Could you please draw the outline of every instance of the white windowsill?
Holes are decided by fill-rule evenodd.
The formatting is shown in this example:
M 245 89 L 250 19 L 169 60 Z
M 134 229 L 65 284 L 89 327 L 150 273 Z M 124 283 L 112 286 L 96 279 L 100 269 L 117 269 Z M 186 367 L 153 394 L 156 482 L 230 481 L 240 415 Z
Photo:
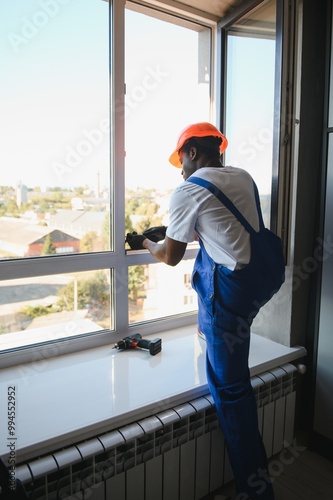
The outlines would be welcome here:
M 18 463 L 101 434 L 139 419 L 209 393 L 205 372 L 205 341 L 198 337 L 195 324 L 162 334 L 162 351 L 153 357 L 147 350 L 134 349 L 123 351 L 114 350 L 111 345 L 0 370 L 0 422 L 7 422 L 7 388 L 15 385 L 16 399 L 16 458 Z M 307 354 L 303 347 L 286 347 L 252 333 L 250 356 L 251 376 L 303 357 Z M 8 455 L 8 434 L 6 425 L 2 425 L 0 440 L 0 455 L 4 460 Z

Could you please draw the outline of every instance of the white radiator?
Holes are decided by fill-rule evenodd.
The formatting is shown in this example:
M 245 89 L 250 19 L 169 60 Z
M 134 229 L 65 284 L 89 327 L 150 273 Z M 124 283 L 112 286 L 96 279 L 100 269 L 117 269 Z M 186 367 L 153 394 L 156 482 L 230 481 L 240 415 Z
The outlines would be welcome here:
M 232 476 L 222 433 L 219 428 L 215 409 L 211 396 L 207 395 L 159 413 L 86 441 L 18 466 L 16 472 L 17 477 L 23 482 L 32 499 L 55 500 L 61 499 L 104 500 L 198 500 L 231 480 Z M 256 396 L 260 428 L 269 458 L 293 442 L 295 403 L 296 367 L 289 363 L 251 378 Z

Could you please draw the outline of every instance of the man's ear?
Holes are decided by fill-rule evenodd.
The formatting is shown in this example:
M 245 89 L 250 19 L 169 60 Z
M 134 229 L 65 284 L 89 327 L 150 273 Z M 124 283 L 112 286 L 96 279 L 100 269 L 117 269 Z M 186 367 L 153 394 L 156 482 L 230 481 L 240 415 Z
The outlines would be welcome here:
M 195 160 L 197 157 L 197 148 L 193 146 L 190 149 L 189 153 L 189 157 L 191 160 Z

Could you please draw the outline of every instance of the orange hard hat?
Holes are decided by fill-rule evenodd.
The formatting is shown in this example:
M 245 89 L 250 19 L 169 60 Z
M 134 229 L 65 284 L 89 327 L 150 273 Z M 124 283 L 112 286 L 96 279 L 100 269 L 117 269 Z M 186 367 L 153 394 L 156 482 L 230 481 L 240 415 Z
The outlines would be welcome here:
M 176 148 L 169 158 L 169 162 L 174 166 L 178 168 L 182 167 L 179 157 L 179 151 L 186 142 L 191 138 L 199 137 L 197 138 L 207 137 L 211 136 L 221 138 L 222 140 L 220 147 L 220 154 L 222 154 L 226 149 L 228 145 L 228 140 L 215 126 L 210 123 L 206 122 L 200 122 L 188 126 L 184 128 L 180 134 L 178 139 Z

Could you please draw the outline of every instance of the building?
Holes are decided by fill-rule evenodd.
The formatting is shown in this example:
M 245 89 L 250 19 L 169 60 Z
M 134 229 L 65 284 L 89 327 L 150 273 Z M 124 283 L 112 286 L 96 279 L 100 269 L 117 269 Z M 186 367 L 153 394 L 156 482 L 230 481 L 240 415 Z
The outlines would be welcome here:
M 80 251 L 80 239 L 75 237 L 60 230 L 52 230 L 47 226 L 32 225 L 18 219 L 12 218 L 0 218 L 0 251 L 12 256 L 25 257 L 33 257 L 42 255 L 44 246 L 48 239 L 56 254 L 63 253 L 71 253 Z
M 48 222 L 49 228 L 56 228 L 60 230 L 66 231 L 80 238 L 85 234 L 93 231 L 100 235 L 102 232 L 104 222 L 107 216 L 107 212 L 103 211 L 93 211 L 81 209 L 79 210 L 58 210 L 55 214 L 51 214 Z
M 26 186 L 21 183 L 19 183 L 16 190 L 16 202 L 18 207 L 21 207 L 22 203 L 26 203 L 28 200 L 28 191 L 27 186 Z

